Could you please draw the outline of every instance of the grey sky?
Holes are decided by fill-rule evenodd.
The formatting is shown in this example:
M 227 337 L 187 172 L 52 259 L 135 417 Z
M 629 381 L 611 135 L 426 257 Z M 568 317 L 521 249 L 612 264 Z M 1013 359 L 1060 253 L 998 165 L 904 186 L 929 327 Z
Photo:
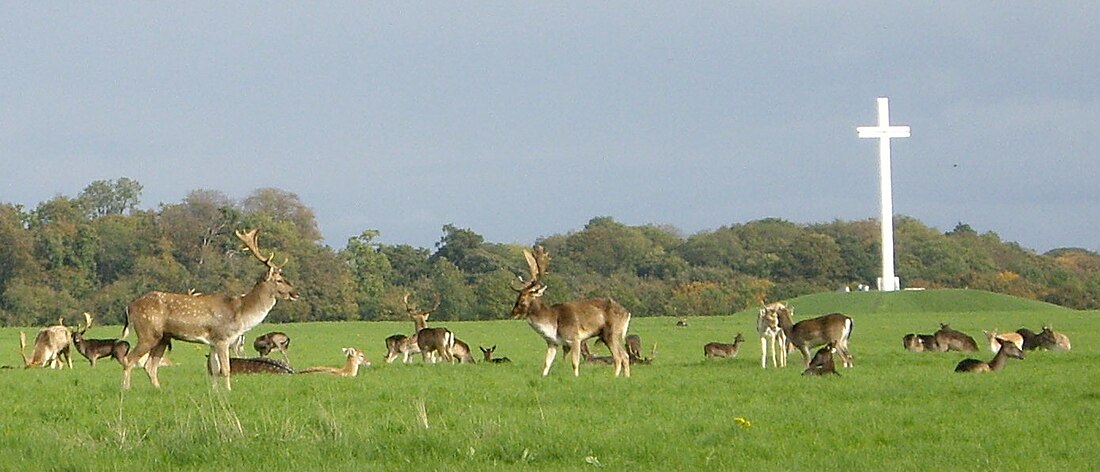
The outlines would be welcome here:
M 192 189 L 215 189 L 239 199 L 267 185 L 297 193 L 315 211 L 328 243 L 338 248 L 366 228 L 381 230 L 383 242 L 431 247 L 447 223 L 473 229 L 491 241 L 531 243 L 538 237 L 580 229 L 593 216 L 611 216 L 626 224 L 672 224 L 688 234 L 769 216 L 805 223 L 874 218 L 878 215 L 877 145 L 856 137 L 855 127 L 875 124 L 875 97 L 890 96 L 892 123 L 911 125 L 913 137 L 893 142 L 895 211 L 946 231 L 960 221 L 1039 251 L 1071 245 L 1099 251 L 1100 181 L 1100 43 L 1092 31 L 1100 22 L 1100 4 L 1093 2 L 873 2 L 673 2 L 416 2 L 0 3 L 0 163 L 4 170 L 0 201 L 33 206 L 58 194 L 75 195 L 93 180 L 130 177 L 144 184 L 143 207 L 178 202 Z

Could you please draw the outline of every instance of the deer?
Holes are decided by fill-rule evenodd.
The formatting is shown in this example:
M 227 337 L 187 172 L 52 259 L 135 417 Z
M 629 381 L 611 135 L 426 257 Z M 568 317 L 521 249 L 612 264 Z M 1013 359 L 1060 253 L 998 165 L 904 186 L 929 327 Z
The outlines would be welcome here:
M 596 336 L 607 345 L 611 351 L 614 363 L 614 376 L 630 376 L 629 357 L 623 347 L 631 316 L 630 312 L 617 302 L 609 298 L 580 300 L 546 306 L 541 299 L 547 287 L 543 281 L 547 273 L 550 256 L 542 246 L 536 246 L 533 252 L 524 248 L 524 254 L 529 270 L 529 280 L 523 281 L 521 287 L 511 286 L 518 293 L 511 316 L 516 319 L 526 318 L 529 325 L 546 341 L 547 349 L 542 376 L 547 376 L 554 361 L 559 346 L 566 346 L 570 352 L 574 376 L 578 376 L 582 342 Z
M 808 368 L 811 360 L 810 349 L 835 341 L 835 347 L 843 362 L 844 367 L 852 367 L 853 360 L 848 348 L 848 343 L 853 327 L 853 319 L 841 313 L 832 313 L 794 323 L 791 318 L 791 309 L 777 309 L 775 311 L 779 324 L 785 335 L 787 342 L 802 352 L 804 359 L 804 368 Z
M 1002 341 L 1010 341 L 1022 350 L 1024 344 L 1023 337 L 1019 334 L 1015 332 L 999 332 L 995 330 L 991 331 L 982 330 L 989 343 L 991 353 L 996 353 L 1001 347 L 1001 342 L 997 340 L 998 337 Z
M 332 374 L 344 377 L 355 377 L 361 365 L 369 367 L 371 364 L 363 352 L 355 348 L 343 348 L 342 350 L 346 358 L 345 365 L 341 368 L 320 366 L 322 367 L 312 367 L 298 371 L 299 374 L 316 373 L 325 373 Z
M 1040 344 L 1039 335 L 1027 328 L 1021 328 L 1015 331 L 1023 338 L 1023 344 L 1022 348 L 1025 350 L 1034 350 L 1040 348 Z
M 903 346 L 908 350 L 914 352 L 939 352 L 940 350 L 937 342 L 935 336 L 931 335 L 917 334 L 910 333 L 905 335 L 903 338 Z
M 26 334 L 20 330 L 20 352 L 25 368 L 34 368 L 39 367 L 62 368 L 67 365 L 71 370 L 72 364 L 70 353 L 71 345 L 71 334 L 68 328 L 64 326 L 63 317 L 58 319 L 58 324 L 41 329 L 36 335 L 31 357 L 28 359 L 25 353 L 26 345 Z
M 995 372 L 1001 370 L 1007 362 L 1008 358 L 1024 359 L 1024 353 L 1016 344 L 1010 341 L 999 338 L 994 338 L 995 341 L 999 342 L 1000 346 L 996 354 L 991 361 L 985 362 L 975 359 L 968 358 L 959 362 L 955 368 L 955 372 Z
M 497 363 L 509 363 L 512 361 L 507 357 L 493 357 L 493 354 L 497 347 L 498 346 L 494 345 L 489 348 L 487 348 L 480 346 L 479 347 L 483 355 L 484 362 Z
M 95 368 L 98 359 L 108 357 L 113 358 L 123 366 L 125 362 L 125 357 L 129 351 L 130 345 L 128 341 L 117 339 L 89 339 L 84 337 L 87 331 L 91 326 L 93 322 L 93 317 L 89 312 L 84 312 L 85 323 L 82 327 L 72 333 L 72 344 L 80 354 L 89 360 L 92 368 Z
M 271 351 L 276 350 L 280 352 L 284 358 L 287 364 L 290 364 L 287 351 L 291 340 L 289 336 L 282 332 L 270 332 L 254 338 L 253 347 L 258 353 L 260 357 L 266 357 Z
M 430 310 L 420 310 L 413 304 L 409 302 L 410 293 L 406 292 L 403 298 L 403 303 L 409 317 L 413 320 L 414 328 L 412 336 L 407 336 L 403 334 L 395 334 L 387 337 L 385 341 L 387 349 L 385 363 L 391 363 L 399 356 L 403 357 L 403 363 L 410 363 L 413 354 L 421 353 L 417 340 L 418 333 L 427 327 L 427 321 L 430 316 L 441 305 L 441 298 L 436 294 L 435 305 Z
M 940 352 L 949 351 L 954 351 L 975 352 L 979 350 L 976 341 L 968 335 L 959 331 L 955 330 L 945 323 L 941 323 L 941 328 L 934 333 L 938 348 Z
M 1067 351 L 1071 350 L 1071 344 L 1069 338 L 1065 334 L 1055 331 L 1051 326 L 1043 326 L 1041 331 L 1038 336 L 1039 344 L 1041 348 L 1057 351 Z
M 741 344 L 744 340 L 742 333 L 737 333 L 734 338 L 732 344 L 728 344 L 716 342 L 711 342 L 704 345 L 704 354 L 707 359 L 722 358 L 732 358 L 737 356 Z
M 794 311 L 781 302 L 777 302 L 770 304 L 764 305 L 759 312 L 757 322 L 757 329 L 760 336 L 761 352 L 761 367 L 767 369 L 767 354 L 770 348 L 773 367 L 785 367 L 787 362 L 786 335 L 779 323 L 778 312 L 782 310 L 789 312 Z M 777 359 L 777 349 L 778 351 L 778 362 Z
M 803 376 L 810 375 L 824 375 L 828 374 L 841 375 L 836 371 L 833 356 L 838 350 L 837 345 L 837 341 L 831 341 L 816 352 L 806 369 L 802 373 Z
M 455 337 L 453 333 L 445 328 L 424 328 L 419 331 L 415 338 L 424 363 L 437 363 L 440 359 L 449 363 L 453 361 L 452 351 L 455 345 Z
M 171 339 L 204 344 L 210 347 L 208 369 L 214 389 L 218 386 L 218 377 L 223 377 L 226 390 L 231 390 L 229 346 L 241 335 L 261 323 L 279 300 L 297 300 L 299 294 L 283 274 L 282 268 L 287 261 L 280 265 L 273 263 L 274 251 L 264 258 L 258 244 L 258 228 L 245 232 L 236 229 L 235 235 L 252 255 L 267 267 L 265 275 L 260 278 L 249 292 L 241 295 L 215 294 L 194 295 L 156 291 L 149 292 L 134 300 L 128 307 L 122 335 L 124 339 L 132 328 L 137 333 L 137 345 L 128 353 L 123 369 L 122 389 L 129 389 L 132 367 L 146 354 L 150 354 L 150 361 L 145 363 L 145 369 L 154 388 L 161 387 L 156 371 Z
M 689 326 L 689 325 L 687 317 L 678 316 L 677 319 L 675 326 L 678 327 L 685 328 Z
M 230 365 L 231 371 L 235 374 L 296 374 L 295 370 L 289 365 L 283 362 L 265 357 L 247 358 L 230 357 Z M 210 362 L 207 363 L 208 372 L 212 375 Z
M 476 361 L 472 355 L 469 345 L 456 337 L 450 353 L 453 361 L 461 363 L 476 363 Z

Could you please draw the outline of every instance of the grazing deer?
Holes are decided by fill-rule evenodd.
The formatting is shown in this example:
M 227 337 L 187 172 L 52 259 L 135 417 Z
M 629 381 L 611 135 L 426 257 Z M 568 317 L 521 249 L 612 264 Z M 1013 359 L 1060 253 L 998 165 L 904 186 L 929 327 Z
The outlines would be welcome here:
M 260 357 L 266 357 L 271 351 L 276 350 L 282 354 L 287 364 L 290 364 L 287 351 L 288 351 L 291 340 L 289 336 L 282 332 L 269 332 L 254 339 L 253 347 L 258 353 Z
M 732 358 L 737 356 L 741 344 L 744 340 L 742 333 L 737 333 L 734 338 L 732 344 L 728 344 L 716 342 L 711 342 L 704 345 L 704 354 L 707 359 L 722 358 Z
M 483 358 L 485 362 L 496 363 L 510 363 L 511 361 L 508 357 L 504 357 L 494 358 L 493 354 L 497 347 L 496 345 L 491 346 L 493 347 L 487 348 L 479 346 L 479 348 L 483 354 Z
M 811 359 L 810 349 L 835 341 L 835 347 L 843 362 L 844 367 L 852 367 L 853 360 L 848 348 L 848 343 L 853 327 L 853 319 L 841 313 L 833 313 L 793 323 L 791 317 L 791 310 L 775 310 L 778 320 L 788 342 L 800 351 L 804 357 L 804 367 L 809 367 Z
M 1039 344 L 1041 348 L 1057 351 L 1067 351 L 1071 350 L 1071 344 L 1069 338 L 1065 334 L 1055 331 L 1049 326 L 1043 326 L 1041 331 L 1038 336 Z
M 122 338 L 126 337 L 131 327 L 136 331 L 138 339 L 136 346 L 127 356 L 123 371 L 122 388 L 129 389 L 131 370 L 138 359 L 149 353 L 151 360 L 144 365 L 153 387 L 160 388 L 157 369 L 169 343 L 172 339 L 209 345 L 211 350 L 208 366 L 213 386 L 217 388 L 217 376 L 223 377 L 226 389 L 231 389 L 229 347 L 239 336 L 261 323 L 279 299 L 296 300 L 299 294 L 283 275 L 281 266 L 273 263 L 274 252 L 265 258 L 261 254 L 257 240 L 258 228 L 248 232 L 235 231 L 236 237 L 242 241 L 255 258 L 267 266 L 267 270 L 250 291 L 242 295 L 213 294 L 193 295 L 153 291 L 141 296 L 129 305 Z
M 342 348 L 347 360 L 345 364 L 342 368 L 330 367 L 311 367 L 297 372 L 301 374 L 312 373 L 326 373 L 333 374 L 345 377 L 356 377 L 360 366 L 370 366 L 370 362 L 362 351 L 354 348 Z
M 70 354 L 71 344 L 71 334 L 68 328 L 64 326 L 63 318 L 59 318 L 57 325 L 41 329 L 36 335 L 31 357 L 28 359 L 25 353 L 26 343 L 26 336 L 24 332 L 20 331 L 20 352 L 25 368 L 45 367 L 56 368 L 67 366 L 71 369 L 72 363 Z
M 1000 341 L 1000 346 L 996 354 L 990 362 L 985 362 L 975 359 L 965 359 L 957 364 L 954 372 L 993 372 L 1001 370 L 1006 363 L 1008 358 L 1024 359 L 1024 353 L 1015 343 L 998 338 L 994 338 L 995 341 Z
M 581 346 L 581 357 L 583 361 L 592 364 L 613 365 L 615 361 L 612 356 L 595 356 L 590 350 L 587 341 L 582 341 Z M 566 347 L 567 353 L 571 349 L 566 346 Z
M 803 376 L 810 375 L 824 375 L 829 374 L 840 375 L 835 369 L 833 354 L 838 351 L 836 341 L 831 341 L 816 352 L 808 366 L 802 373 Z
M 295 370 L 289 365 L 283 362 L 265 357 L 247 358 L 230 357 L 230 370 L 235 374 L 294 374 Z M 212 373 L 210 371 L 211 363 L 207 362 L 208 373 Z
M 617 378 L 622 372 L 627 377 L 631 376 L 629 358 L 623 346 L 631 315 L 623 306 L 611 299 L 591 299 L 557 304 L 549 306 L 544 305 L 541 298 L 547 287 L 543 282 L 543 277 L 548 271 L 549 255 L 541 246 L 537 246 L 534 253 L 525 249 L 524 255 L 529 267 L 530 277 L 520 288 L 512 287 L 518 294 L 512 313 L 513 318 L 526 318 L 530 326 L 546 341 L 547 349 L 542 375 L 547 376 L 556 355 L 558 346 L 564 345 L 569 347 L 574 375 L 578 376 L 583 341 L 597 336 L 610 348 L 614 362 L 614 374 Z
M 450 353 L 453 360 L 462 363 L 476 363 L 476 361 L 472 355 L 469 345 L 456 337 Z
M 988 341 L 991 352 L 996 353 L 1001 347 L 1001 342 L 995 338 L 1000 338 L 1000 340 L 1012 342 L 1015 345 L 1022 350 L 1023 348 L 1023 337 L 1019 334 L 1015 332 L 999 332 L 995 330 L 991 331 L 982 330 Z
M 632 361 L 643 358 L 640 352 L 641 344 L 640 336 L 636 334 L 631 334 L 625 337 L 626 344 L 626 348 L 629 359 Z
M 975 352 L 979 350 L 976 341 L 970 336 L 959 331 L 955 330 L 945 323 L 941 323 L 941 327 L 934 334 L 940 352 L 947 351 L 954 351 Z
M 787 362 L 786 335 L 779 324 L 778 311 L 785 311 L 790 315 L 793 310 L 781 302 L 777 302 L 770 304 L 764 305 L 759 312 L 757 322 L 757 329 L 760 336 L 761 350 L 761 367 L 767 369 L 767 354 L 770 348 L 773 367 L 785 367 Z M 778 363 L 777 360 L 777 349 L 778 351 Z
M 121 365 L 125 365 L 125 357 L 130 349 L 130 345 L 127 341 L 118 339 L 88 339 L 84 337 L 85 333 L 91 327 L 93 320 L 91 313 L 84 312 L 85 324 L 72 334 L 72 344 L 80 354 L 90 361 L 91 367 L 95 367 L 98 359 L 106 357 L 114 358 Z

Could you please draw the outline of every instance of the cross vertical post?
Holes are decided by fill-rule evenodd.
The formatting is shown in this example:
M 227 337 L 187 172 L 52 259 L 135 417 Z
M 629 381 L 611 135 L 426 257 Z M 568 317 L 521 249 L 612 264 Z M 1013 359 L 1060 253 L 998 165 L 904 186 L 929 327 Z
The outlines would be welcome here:
M 910 126 L 890 126 L 889 121 L 889 106 L 887 97 L 879 97 L 877 101 L 878 109 L 878 122 L 877 126 L 856 127 L 859 138 L 879 138 L 880 174 L 880 220 L 882 244 L 882 275 L 879 287 L 880 291 L 895 291 L 899 289 L 894 272 L 893 221 L 890 144 L 890 138 L 905 138 L 910 137 Z

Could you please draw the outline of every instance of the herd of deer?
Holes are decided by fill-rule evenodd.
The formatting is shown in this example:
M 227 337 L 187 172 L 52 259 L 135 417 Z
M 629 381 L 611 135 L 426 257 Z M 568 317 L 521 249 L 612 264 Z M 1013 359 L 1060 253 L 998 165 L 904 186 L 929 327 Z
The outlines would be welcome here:
M 98 359 L 111 357 L 123 366 L 122 387 L 128 390 L 133 366 L 142 365 L 154 387 L 159 387 L 158 368 L 168 361 L 163 357 L 173 340 L 205 344 L 211 348 L 206 368 L 216 389 L 221 377 L 227 390 L 231 388 L 230 373 L 324 373 L 355 377 L 360 366 L 371 365 L 361 350 L 344 347 L 346 362 L 343 367 L 313 367 L 296 371 L 291 367 L 287 352 L 291 340 L 285 333 L 273 332 L 257 337 L 252 345 L 261 356 L 256 358 L 230 357 L 230 349 L 240 352 L 245 333 L 262 322 L 278 300 L 297 300 L 298 293 L 282 273 L 282 265 L 273 264 L 274 252 L 264 257 L 257 242 L 258 230 L 234 232 L 249 253 L 266 266 L 266 272 L 247 293 L 239 295 L 149 292 L 128 305 L 122 338 L 132 329 L 137 335 L 136 347 L 123 339 L 89 339 L 83 337 L 94 320 L 86 312 L 84 324 L 73 333 L 62 321 L 37 333 L 31 358 L 25 357 L 26 337 L 22 332 L 20 351 L 26 367 L 71 366 L 70 351 L 73 347 L 94 366 Z M 656 344 L 649 357 L 641 357 L 641 339 L 636 335 L 627 336 L 631 313 L 609 297 L 546 305 L 542 300 L 551 256 L 539 245 L 524 252 L 530 276 L 512 289 L 518 293 L 511 313 L 514 319 L 524 319 L 547 344 L 542 376 L 548 375 L 560 346 L 569 358 L 575 377 L 582 361 L 613 365 L 614 376 L 630 376 L 631 364 L 650 364 L 656 355 Z M 832 354 L 838 354 L 845 368 L 853 365 L 848 343 L 854 325 L 851 318 L 838 312 L 794 323 L 793 309 L 780 302 L 762 306 L 756 323 L 761 345 L 761 367 L 766 369 L 770 352 L 772 367 L 786 366 L 788 351 L 796 349 L 803 354 L 804 375 L 836 374 Z M 385 339 L 387 364 L 401 357 L 403 363 L 409 363 L 413 354 L 420 353 L 424 363 L 451 362 L 475 362 L 468 345 L 444 327 L 427 327 L 427 319 L 441 305 L 438 296 L 434 308 L 420 311 L 406 294 L 402 302 L 415 327 L 411 335 L 396 334 Z M 988 363 L 970 359 L 960 362 L 956 371 L 995 371 L 1003 367 L 1007 357 L 1023 358 L 1022 349 L 1069 349 L 1069 339 L 1045 326 L 1039 335 L 1023 328 L 1016 333 L 986 333 L 996 357 Z M 905 335 L 905 348 L 914 351 L 978 350 L 973 339 L 944 325 L 933 335 Z M 744 338 L 737 332 L 733 344 L 709 343 L 703 347 L 706 358 L 736 357 Z M 610 356 L 593 356 L 586 343 L 592 337 L 609 348 Z M 508 363 L 508 357 L 493 357 L 495 347 L 479 347 L 487 363 Z M 273 351 L 280 351 L 285 362 L 265 357 Z M 687 327 L 687 319 L 679 316 L 676 326 Z

